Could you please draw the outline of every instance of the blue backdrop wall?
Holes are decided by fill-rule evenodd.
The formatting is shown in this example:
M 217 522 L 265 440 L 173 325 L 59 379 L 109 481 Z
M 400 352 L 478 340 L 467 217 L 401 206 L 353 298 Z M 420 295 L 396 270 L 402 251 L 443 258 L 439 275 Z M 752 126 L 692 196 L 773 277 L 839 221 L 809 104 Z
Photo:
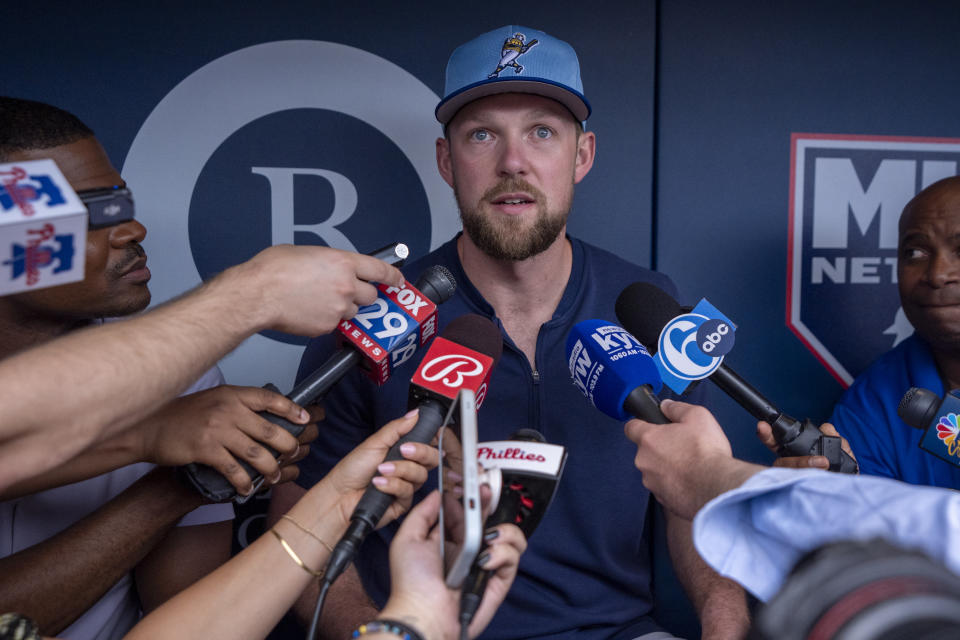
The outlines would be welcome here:
M 174 0 L 151 7 L 106 0 L 91 8 L 76 3 L 34 2 L 19 13 L 45 17 L 27 29 L 7 29 L 0 47 L 5 65 L 0 93 L 50 102 L 75 112 L 94 129 L 137 196 L 138 215 L 150 229 L 146 243 L 157 303 L 275 242 L 320 243 L 366 251 L 401 237 L 420 255 L 450 237 L 459 228 L 453 199 L 433 168 L 433 140 L 441 132 L 431 113 L 441 93 L 445 58 L 457 44 L 508 21 L 545 30 L 572 43 L 580 55 L 585 89 L 595 112 L 588 125 L 598 136 L 597 165 L 576 192 L 570 232 L 676 279 L 688 304 L 705 295 L 738 324 L 738 345 L 727 361 L 790 414 L 823 420 L 848 379 L 909 330 L 898 317 L 890 237 L 901 205 L 927 182 L 957 172 L 960 155 L 956 47 L 960 10 L 955 0 L 804 2 L 637 0 L 631 3 L 527 2 L 502 11 L 482 2 L 274 2 L 255 5 Z M 291 386 L 302 343 L 283 336 L 256 336 L 222 363 L 234 383 Z M 729 400 L 719 399 L 719 413 L 741 457 L 770 460 L 754 437 L 752 420 Z

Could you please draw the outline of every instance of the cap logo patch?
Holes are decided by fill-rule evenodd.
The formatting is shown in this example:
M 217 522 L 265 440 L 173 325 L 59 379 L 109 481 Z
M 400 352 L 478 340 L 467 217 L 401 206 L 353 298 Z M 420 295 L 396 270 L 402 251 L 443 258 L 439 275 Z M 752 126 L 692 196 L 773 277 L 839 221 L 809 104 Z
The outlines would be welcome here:
M 534 39 L 525 44 L 525 35 L 522 33 L 516 33 L 512 36 L 507 38 L 504 42 L 501 49 L 501 56 L 496 68 L 488 77 L 490 79 L 498 77 L 501 72 L 508 67 L 513 67 L 515 74 L 521 73 L 524 67 L 516 61 L 518 58 L 529 51 L 533 47 L 538 44 L 538 40 Z

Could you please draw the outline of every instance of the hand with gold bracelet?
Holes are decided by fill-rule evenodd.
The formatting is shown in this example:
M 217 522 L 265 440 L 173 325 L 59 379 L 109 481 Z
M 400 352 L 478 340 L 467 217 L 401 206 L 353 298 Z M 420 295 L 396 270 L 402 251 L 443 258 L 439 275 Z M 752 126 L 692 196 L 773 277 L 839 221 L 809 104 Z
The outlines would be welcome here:
M 209 639 L 264 638 L 290 607 L 309 582 L 317 578 L 329 557 L 331 548 L 346 530 L 352 511 L 376 472 L 381 473 L 374 481 L 380 490 L 397 497 L 387 512 L 381 526 L 402 514 L 409 507 L 414 491 L 426 481 L 428 470 L 437 465 L 437 449 L 421 444 L 407 444 L 400 449 L 405 459 L 382 463 L 388 449 L 416 423 L 416 411 L 387 424 L 350 453 L 320 482 L 308 491 L 272 529 L 219 569 L 176 596 L 146 617 L 128 634 L 128 638 L 160 638 L 203 637 Z

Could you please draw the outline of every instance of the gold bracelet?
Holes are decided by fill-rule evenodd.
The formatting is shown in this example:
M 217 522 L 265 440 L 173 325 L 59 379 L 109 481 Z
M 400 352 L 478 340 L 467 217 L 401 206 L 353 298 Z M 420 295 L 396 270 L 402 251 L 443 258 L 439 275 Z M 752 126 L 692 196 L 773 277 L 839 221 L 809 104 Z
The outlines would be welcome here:
M 332 554 L 334 549 L 325 541 L 316 534 L 302 525 L 290 516 L 285 514 L 280 517 L 289 521 L 302 531 L 316 540 Z
M 271 528 L 270 530 L 277 539 L 283 548 L 296 564 L 313 577 L 320 578 L 324 575 L 324 571 L 316 571 L 306 566 L 305 564 L 287 542 L 275 529 Z

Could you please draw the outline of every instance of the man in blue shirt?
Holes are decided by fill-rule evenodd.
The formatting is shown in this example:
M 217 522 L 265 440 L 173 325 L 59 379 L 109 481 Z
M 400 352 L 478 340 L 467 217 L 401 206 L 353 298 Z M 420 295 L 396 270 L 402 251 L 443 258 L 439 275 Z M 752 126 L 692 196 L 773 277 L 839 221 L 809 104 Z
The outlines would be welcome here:
M 919 448 L 924 431 L 910 427 L 897 416 L 898 403 L 909 387 L 922 387 L 942 396 L 946 390 L 960 388 L 960 176 L 937 181 L 919 193 L 906 205 L 900 219 L 899 230 L 898 286 L 903 309 L 916 333 L 872 364 L 844 394 L 834 410 L 831 421 L 850 444 L 864 474 L 885 476 L 916 484 L 960 489 L 960 458 L 948 455 L 946 446 L 943 452 L 948 461 Z
M 568 44 L 539 31 L 510 25 L 483 35 L 455 50 L 447 65 L 445 97 L 435 111 L 446 132 L 435 144 L 440 175 L 454 190 L 465 231 L 404 271 L 411 281 L 426 267 L 439 263 L 451 270 L 458 283 L 456 294 L 440 308 L 441 328 L 453 318 L 471 312 L 490 318 L 502 331 L 504 349 L 478 417 L 480 440 L 508 440 L 520 427 L 538 429 L 549 442 L 567 446 L 569 457 L 559 491 L 525 554 L 515 585 L 484 636 L 488 638 L 669 638 L 650 617 L 652 604 L 648 513 L 651 503 L 621 438 L 621 424 L 596 412 L 574 388 L 568 374 L 564 344 L 573 324 L 589 318 L 614 318 L 614 301 L 625 286 L 639 280 L 653 283 L 675 295 L 677 290 L 667 277 L 633 265 L 565 234 L 575 186 L 591 171 L 595 152 L 595 134 L 582 128 L 591 111 L 583 93 L 576 54 Z M 408 381 L 419 361 L 416 357 L 399 368 L 384 387 L 377 389 L 358 375 L 342 380 L 326 400 L 327 417 L 317 455 L 303 461 L 299 485 L 276 492 L 270 512 L 276 517 L 372 429 L 406 411 Z M 745 601 L 739 588 L 708 570 L 694 553 L 690 541 L 690 522 L 667 515 L 667 530 L 675 566 L 701 616 L 705 637 L 740 637 L 747 625 Z M 392 531 L 372 535 L 357 556 L 357 572 L 342 575 L 328 595 L 322 623 L 329 637 L 341 637 L 367 618 L 388 593 L 387 548 Z M 300 364 L 301 377 L 319 367 L 334 349 L 331 340 L 311 342 Z M 529 47 L 515 58 L 522 66 L 495 74 L 505 40 L 522 35 Z M 299 615 L 309 616 L 316 591 L 301 598 Z

